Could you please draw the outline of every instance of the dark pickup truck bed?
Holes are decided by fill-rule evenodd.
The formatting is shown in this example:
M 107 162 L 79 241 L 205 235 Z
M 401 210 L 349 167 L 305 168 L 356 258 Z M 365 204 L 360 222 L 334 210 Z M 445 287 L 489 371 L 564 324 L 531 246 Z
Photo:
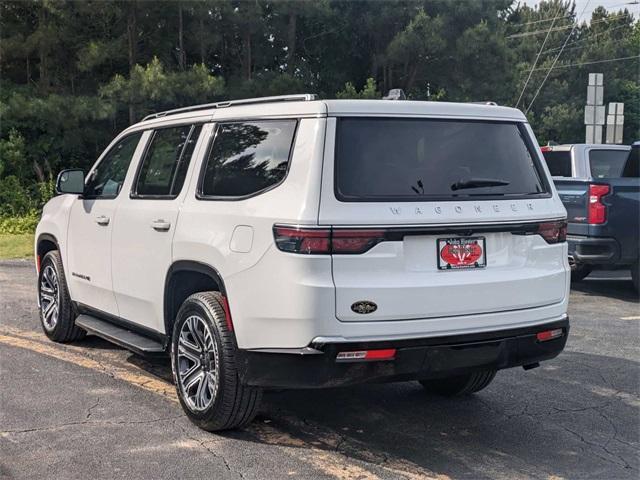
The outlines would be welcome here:
M 630 269 L 637 290 L 639 273 L 640 189 L 639 166 L 640 142 L 636 142 L 632 147 L 612 145 L 589 145 L 583 144 L 543 147 L 543 152 L 559 194 L 567 210 L 568 226 L 569 260 L 572 266 L 572 280 L 581 280 L 595 268 L 619 268 Z

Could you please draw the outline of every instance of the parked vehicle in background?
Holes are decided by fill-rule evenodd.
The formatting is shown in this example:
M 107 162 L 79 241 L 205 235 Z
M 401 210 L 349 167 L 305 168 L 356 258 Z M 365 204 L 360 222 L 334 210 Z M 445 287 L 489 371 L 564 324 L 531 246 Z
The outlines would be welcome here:
M 569 282 L 565 211 L 546 169 L 531 128 L 520 110 L 489 105 L 383 100 L 316 100 L 312 94 L 210 104 L 155 114 L 119 134 L 85 178 L 80 170 L 62 171 L 57 182 L 58 195 L 46 205 L 36 233 L 39 303 L 43 330 L 54 341 L 70 341 L 90 332 L 142 354 L 170 353 L 178 395 L 188 418 L 207 431 L 245 426 L 257 412 L 262 388 L 333 387 L 371 381 L 419 381 L 428 391 L 445 395 L 471 394 L 488 386 L 498 370 L 518 366 L 530 369 L 562 352 L 569 332 L 567 309 Z
M 582 280 L 595 268 L 611 268 L 630 269 L 635 287 L 638 290 L 639 264 L 639 246 L 640 188 L 639 167 L 640 141 L 631 146 L 599 144 L 578 144 L 541 147 L 558 192 L 568 212 L 568 230 L 569 258 L 572 269 L 572 280 L 577 281 Z

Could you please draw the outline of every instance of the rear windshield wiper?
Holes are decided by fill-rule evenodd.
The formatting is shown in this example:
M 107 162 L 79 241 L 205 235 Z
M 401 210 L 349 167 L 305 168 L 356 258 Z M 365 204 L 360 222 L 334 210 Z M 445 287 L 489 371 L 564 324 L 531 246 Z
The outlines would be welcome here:
M 485 187 L 498 186 L 505 186 L 510 184 L 510 182 L 503 180 L 499 179 L 485 178 L 469 178 L 471 179 L 461 180 L 451 185 L 451 190 L 457 190 L 464 189 Z

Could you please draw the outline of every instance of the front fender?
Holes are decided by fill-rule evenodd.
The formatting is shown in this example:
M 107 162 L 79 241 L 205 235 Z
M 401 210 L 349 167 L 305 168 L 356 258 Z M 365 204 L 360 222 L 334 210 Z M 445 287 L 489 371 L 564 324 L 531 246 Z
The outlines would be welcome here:
M 39 243 L 45 239 L 53 240 L 57 245 L 59 249 L 65 270 L 66 275 L 67 254 L 66 250 L 67 240 L 67 233 L 69 222 L 71 208 L 78 195 L 65 194 L 54 197 L 43 207 L 42 215 L 36 229 L 34 241 L 34 254 L 37 259 L 38 247 Z

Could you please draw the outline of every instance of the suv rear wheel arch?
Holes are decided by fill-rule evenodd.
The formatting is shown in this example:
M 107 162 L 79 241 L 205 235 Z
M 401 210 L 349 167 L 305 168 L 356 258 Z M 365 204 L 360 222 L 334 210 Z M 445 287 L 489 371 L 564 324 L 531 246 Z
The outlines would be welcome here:
M 226 290 L 221 276 L 217 270 L 209 265 L 199 262 L 182 260 L 172 264 L 167 273 L 165 282 L 164 297 L 164 313 L 165 331 L 167 335 L 171 334 L 177 314 L 183 303 L 189 296 L 195 293 L 210 291 L 217 291 L 226 297 Z

